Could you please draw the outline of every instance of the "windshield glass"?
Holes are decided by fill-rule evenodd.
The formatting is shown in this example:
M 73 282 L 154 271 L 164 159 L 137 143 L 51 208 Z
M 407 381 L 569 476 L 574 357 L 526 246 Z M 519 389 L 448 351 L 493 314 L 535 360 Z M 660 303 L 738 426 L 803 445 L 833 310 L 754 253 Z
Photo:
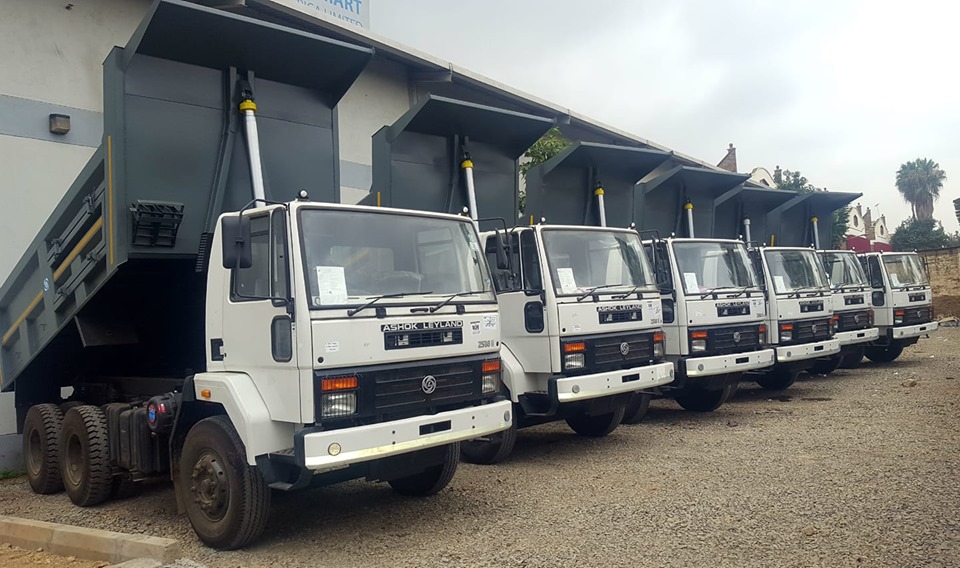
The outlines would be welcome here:
M 883 254 L 881 257 L 891 286 L 896 287 L 900 287 L 916 285 L 924 285 L 928 283 L 926 272 L 918 256 L 913 254 Z
M 813 250 L 787 250 L 765 249 L 764 253 L 768 269 L 774 285 L 774 292 L 779 293 L 787 293 L 802 289 L 822 288 L 827 285 L 823 271 L 816 254 Z
M 612 293 L 623 292 L 622 288 L 654 288 L 655 283 L 649 263 L 643 251 L 639 236 L 632 232 L 610 232 L 570 230 L 543 230 L 542 235 L 556 295 L 578 295 L 600 286 Z
M 691 294 L 726 288 L 757 287 L 757 281 L 745 247 L 742 243 L 720 242 L 672 242 L 683 288 L 686 292 Z
M 854 253 L 832 252 L 821 252 L 820 257 L 829 282 L 833 287 L 838 288 L 842 286 L 869 286 L 868 282 L 862 267 L 856 257 Z
M 399 214 L 321 209 L 302 209 L 300 217 L 306 274 L 311 306 L 315 308 L 358 304 L 374 296 L 396 294 L 426 294 L 445 295 L 476 292 L 477 296 L 465 295 L 464 299 L 492 300 L 491 282 L 485 260 L 480 248 L 474 227 L 470 222 Z

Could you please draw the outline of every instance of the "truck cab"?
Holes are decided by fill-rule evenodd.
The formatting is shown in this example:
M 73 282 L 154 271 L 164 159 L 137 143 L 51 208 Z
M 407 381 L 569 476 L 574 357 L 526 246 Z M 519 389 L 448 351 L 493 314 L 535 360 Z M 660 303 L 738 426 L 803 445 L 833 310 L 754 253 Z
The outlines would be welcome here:
M 934 321 L 931 286 L 922 259 L 914 252 L 871 252 L 857 255 L 869 279 L 870 303 L 874 312 L 874 322 L 879 331 L 879 337 L 865 349 L 865 355 L 871 360 L 877 362 L 890 362 L 899 357 L 904 348 L 918 342 L 920 337 L 938 329 L 938 322 Z
M 827 374 L 838 368 L 854 368 L 859 366 L 867 347 L 879 337 L 879 331 L 874 325 L 874 312 L 871 301 L 870 284 L 854 251 L 844 250 L 820 250 L 818 254 L 830 284 L 834 314 L 837 330 L 835 337 L 840 343 L 841 353 L 819 361 L 810 369 L 816 373 Z
M 831 357 L 840 353 L 840 342 L 836 337 L 836 322 L 833 317 L 833 300 L 828 280 L 815 250 L 811 248 L 791 247 L 761 247 L 752 249 L 752 257 L 767 298 L 766 324 L 770 343 L 775 345 L 775 365 L 752 375 L 760 386 L 774 390 L 786 389 L 795 382 L 800 372 L 812 367 L 818 358 Z
M 716 409 L 732 395 L 744 373 L 765 368 L 774 363 L 774 351 L 767 342 L 766 301 L 745 244 L 741 241 L 729 239 L 668 238 L 645 241 L 648 254 L 654 255 L 662 296 L 667 358 L 676 364 L 678 379 L 658 390 L 662 395 L 674 397 L 683 408 L 696 411 L 710 411 Z

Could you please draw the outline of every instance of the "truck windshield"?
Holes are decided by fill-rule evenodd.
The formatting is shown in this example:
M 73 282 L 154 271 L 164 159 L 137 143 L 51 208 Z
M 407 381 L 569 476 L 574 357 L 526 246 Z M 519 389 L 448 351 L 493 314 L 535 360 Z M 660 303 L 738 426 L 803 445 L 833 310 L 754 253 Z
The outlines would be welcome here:
M 867 279 L 862 267 L 856 257 L 855 253 L 839 252 L 826 251 L 819 254 L 826 274 L 830 283 L 833 288 L 841 288 L 845 286 L 869 286 Z
M 354 306 L 368 301 L 373 297 L 387 295 L 402 297 L 421 295 L 448 296 L 452 294 L 462 294 L 460 299 L 466 301 L 493 301 L 490 276 L 473 225 L 468 221 L 382 212 L 370 212 L 304 208 L 300 210 L 300 217 L 306 277 L 312 308 Z
M 579 295 L 594 290 L 622 294 L 624 288 L 633 289 L 655 288 L 655 281 L 638 235 L 632 232 L 606 232 L 591 230 L 547 229 L 542 231 L 543 240 L 556 294 L 560 296 Z
M 924 285 L 928 284 L 928 278 L 925 270 L 918 256 L 914 254 L 883 254 L 881 257 L 891 286 L 896 288 L 909 286 Z
M 742 288 L 757 287 L 757 281 L 745 246 L 741 243 L 725 242 L 702 242 L 698 241 L 684 242 L 676 241 L 672 243 L 684 291 L 689 294 L 729 288 Z
M 776 293 L 787 293 L 796 291 L 821 289 L 826 286 L 825 276 L 817 258 L 816 253 L 812 250 L 787 250 L 765 249 L 764 254 L 769 273 Z

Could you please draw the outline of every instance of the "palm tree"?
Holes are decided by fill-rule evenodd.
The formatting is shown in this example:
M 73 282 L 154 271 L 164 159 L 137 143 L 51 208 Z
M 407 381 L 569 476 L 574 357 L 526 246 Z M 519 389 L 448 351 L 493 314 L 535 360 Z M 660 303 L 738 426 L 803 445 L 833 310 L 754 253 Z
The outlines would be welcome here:
M 934 203 L 939 197 L 940 191 L 946 178 L 945 172 L 941 170 L 939 164 L 930 159 L 922 158 L 902 164 L 896 175 L 896 185 L 905 200 L 911 205 L 912 212 L 914 219 L 929 220 L 933 218 Z

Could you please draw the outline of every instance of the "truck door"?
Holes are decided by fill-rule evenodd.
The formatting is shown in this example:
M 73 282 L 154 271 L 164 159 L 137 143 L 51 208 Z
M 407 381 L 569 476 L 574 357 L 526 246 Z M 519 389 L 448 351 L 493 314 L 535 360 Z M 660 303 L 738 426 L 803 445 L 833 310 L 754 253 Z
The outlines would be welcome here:
M 223 351 L 226 371 L 245 373 L 253 378 L 273 420 L 289 422 L 301 422 L 300 387 L 296 348 L 296 328 L 286 300 L 292 297 L 290 272 L 289 239 L 286 208 L 278 207 L 251 217 L 252 267 L 244 269 L 234 269 L 228 283 L 230 290 L 225 299 L 223 314 Z

